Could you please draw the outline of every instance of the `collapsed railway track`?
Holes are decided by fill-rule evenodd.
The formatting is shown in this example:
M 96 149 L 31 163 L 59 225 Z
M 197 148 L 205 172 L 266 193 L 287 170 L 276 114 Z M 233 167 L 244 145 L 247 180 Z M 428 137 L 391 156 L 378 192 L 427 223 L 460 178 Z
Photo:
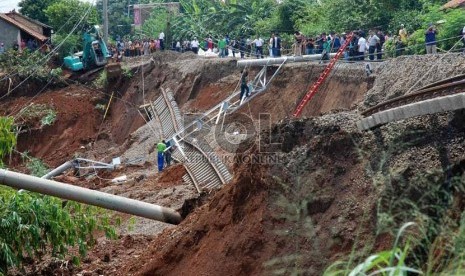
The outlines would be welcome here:
M 464 90 L 465 84 L 465 75 L 460 75 L 430 84 L 412 93 L 388 100 L 362 112 L 364 118 L 357 122 L 357 127 L 361 130 L 367 130 L 388 123 L 418 116 L 438 113 L 463 109 L 465 108 L 465 94 Z
M 180 148 L 174 150 L 172 157 L 177 161 L 184 164 L 187 173 L 183 178 L 183 180 L 195 186 L 198 192 L 207 189 L 218 188 L 230 181 L 232 177 L 225 165 L 221 161 L 217 155 L 210 148 L 208 144 L 201 139 L 196 139 L 193 137 L 176 137 L 176 133 L 183 128 L 182 117 L 176 102 L 171 92 L 162 90 L 162 94 L 152 103 L 143 106 L 150 119 L 158 118 L 164 137 L 174 137 Z M 171 146 L 175 141 L 171 140 Z
M 455 94 L 463 92 L 463 89 L 460 89 L 461 86 L 465 87 L 465 74 L 463 74 L 427 85 L 416 91 L 411 94 L 405 95 L 388 100 L 366 110 L 361 113 L 362 115 L 366 117 L 382 111 L 421 101 L 432 99 L 438 97 Z

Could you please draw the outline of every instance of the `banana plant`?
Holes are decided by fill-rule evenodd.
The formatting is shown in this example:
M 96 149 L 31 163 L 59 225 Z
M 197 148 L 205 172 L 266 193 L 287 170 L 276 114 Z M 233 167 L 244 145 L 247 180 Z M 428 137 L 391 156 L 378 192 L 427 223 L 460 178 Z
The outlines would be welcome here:
M 16 145 L 16 135 L 14 129 L 14 121 L 13 117 L 0 117 L 0 166 L 2 163 L 2 158 L 11 153 L 13 149 Z

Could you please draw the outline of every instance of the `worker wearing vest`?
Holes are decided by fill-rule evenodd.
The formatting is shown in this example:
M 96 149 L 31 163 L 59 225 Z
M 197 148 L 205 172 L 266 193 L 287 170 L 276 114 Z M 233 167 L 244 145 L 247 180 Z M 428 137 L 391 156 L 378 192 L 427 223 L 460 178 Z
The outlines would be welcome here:
M 157 144 L 158 160 L 158 169 L 160 173 L 163 170 L 164 166 L 164 152 L 166 148 L 166 145 L 165 140 L 163 140 Z

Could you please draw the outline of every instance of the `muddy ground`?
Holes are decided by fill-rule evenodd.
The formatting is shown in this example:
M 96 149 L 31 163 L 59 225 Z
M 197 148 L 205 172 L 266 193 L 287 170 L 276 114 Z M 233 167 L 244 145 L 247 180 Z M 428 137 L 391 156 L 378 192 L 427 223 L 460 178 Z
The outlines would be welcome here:
M 413 85 L 420 86 L 463 71 L 464 57 L 450 56 L 443 63 L 436 57 L 403 57 L 373 66 L 375 73 L 367 77 L 363 63 L 339 63 L 318 94 L 303 111 L 304 119 L 290 120 L 293 109 L 325 67 L 315 63 L 287 64 L 265 92 L 245 106 L 226 123 L 242 122 L 241 118 L 256 126 L 260 113 L 270 114 L 269 122 L 274 124 L 260 135 L 247 140 L 234 152 L 242 162 L 227 163 L 235 178 L 222 189 L 206 194 L 178 227 L 123 215 L 123 225 L 119 227 L 120 239 L 112 242 L 102 237 L 79 267 L 65 262 L 48 259 L 27 267 L 29 275 L 267 275 L 274 272 L 319 275 L 330 263 L 347 255 L 355 248 L 359 257 L 373 249 L 380 250 L 391 246 L 392 234 L 382 230 L 378 222 L 377 204 L 388 186 L 399 185 L 380 181 L 379 175 L 385 175 L 385 170 L 379 164 L 389 164 L 390 168 L 406 171 L 401 175 L 408 180 L 427 170 L 444 168 L 462 161 L 461 149 L 465 146 L 460 113 L 450 113 L 392 123 L 374 132 L 359 132 L 354 125 L 360 118 L 359 111 L 382 101 L 406 93 Z M 200 113 L 219 103 L 239 85 L 240 71 L 233 59 L 200 59 L 191 54 L 167 53 L 154 56 L 150 65 L 134 68 L 134 77 L 123 81 L 121 86 L 99 91 L 84 85 L 71 85 L 65 88 L 49 90 L 35 97 L 33 92 L 9 97 L 0 103 L 1 115 L 14 115 L 25 106 L 31 104 L 45 104 L 56 110 L 57 120 L 53 125 L 41 127 L 35 122 L 26 123 L 18 139 L 18 152 L 28 151 L 30 155 L 41 159 L 51 168 L 77 156 L 107 162 L 117 156 L 122 156 L 123 166 L 114 172 L 83 171 L 80 177 L 70 172 L 56 180 L 142 200 L 181 210 L 185 202 L 199 197 L 193 188 L 182 182 L 183 167 L 178 165 L 160 174 L 156 173 L 154 146 L 162 137 L 157 121 L 146 124 L 147 117 L 139 111 L 138 106 L 155 99 L 160 93 L 160 88 L 171 89 L 184 114 Z M 14 169 L 28 172 L 17 153 L 8 164 Z M 113 96 L 108 116 L 103 120 L 104 111 L 98 105 L 108 103 L 112 92 Z M 110 180 L 121 175 L 127 175 L 128 182 L 115 184 Z M 391 150 L 391 145 L 400 141 L 408 145 L 401 149 Z M 411 131 L 426 133 L 419 141 Z M 261 162 L 248 162 L 257 156 L 262 157 Z M 431 68 L 436 66 L 441 74 L 435 74 Z M 250 68 L 252 77 L 259 71 Z M 215 148 L 220 154 L 228 149 Z M 131 62 L 137 65 L 141 60 Z

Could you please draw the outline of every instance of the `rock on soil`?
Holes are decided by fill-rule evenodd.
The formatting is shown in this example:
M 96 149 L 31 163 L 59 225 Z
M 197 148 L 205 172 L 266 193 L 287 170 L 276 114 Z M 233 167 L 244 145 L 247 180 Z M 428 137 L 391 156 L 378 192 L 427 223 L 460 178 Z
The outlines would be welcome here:
M 382 66 L 376 71 L 377 77 L 373 87 L 367 94 L 364 104 L 366 107 L 370 107 L 392 98 L 394 98 L 405 94 L 410 90 L 411 93 L 420 88 L 434 82 L 444 79 L 459 75 L 464 73 L 463 68 L 465 68 L 465 56 L 459 53 L 432 55 L 412 56 L 404 56 L 384 62 Z

